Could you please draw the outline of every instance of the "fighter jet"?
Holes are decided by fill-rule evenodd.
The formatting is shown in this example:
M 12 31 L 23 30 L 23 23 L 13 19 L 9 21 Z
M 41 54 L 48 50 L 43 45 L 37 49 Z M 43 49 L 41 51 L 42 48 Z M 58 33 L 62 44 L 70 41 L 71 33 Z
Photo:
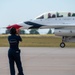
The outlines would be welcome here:
M 54 28 L 55 30 L 55 32 L 54 32 L 56 36 L 61 36 L 62 38 L 62 42 L 60 43 L 60 47 L 64 48 L 65 46 L 65 42 L 75 42 L 75 13 L 73 12 L 46 12 L 48 13 L 44 13 L 31 20 L 20 23 L 15 24 L 5 27 L 8 29 L 13 28 L 11 27 L 15 27 L 17 29 L 23 29 L 21 28 L 26 29 L 35 29 L 33 28 L 38 29 L 45 29 Z

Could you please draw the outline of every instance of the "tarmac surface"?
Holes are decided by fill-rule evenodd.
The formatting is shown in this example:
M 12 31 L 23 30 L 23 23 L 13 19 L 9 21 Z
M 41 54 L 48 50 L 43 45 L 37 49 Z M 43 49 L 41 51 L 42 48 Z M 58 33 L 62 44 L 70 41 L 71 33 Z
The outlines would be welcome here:
M 75 48 L 61 48 L 53 47 L 55 48 L 49 47 L 20 47 L 21 51 L 21 58 L 23 67 L 24 75 L 75 75 Z M 9 67 L 8 58 L 8 47 L 0 47 L 0 75 L 10 75 Z M 18 72 L 16 66 L 15 64 L 16 74 L 17 75 Z

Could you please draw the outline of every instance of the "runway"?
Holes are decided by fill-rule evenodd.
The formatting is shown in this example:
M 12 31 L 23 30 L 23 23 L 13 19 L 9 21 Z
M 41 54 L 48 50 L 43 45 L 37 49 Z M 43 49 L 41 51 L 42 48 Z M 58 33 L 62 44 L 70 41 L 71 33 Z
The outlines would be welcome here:
M 63 48 L 53 47 L 55 48 L 49 47 L 20 47 L 21 51 L 21 57 L 24 73 L 26 75 L 75 75 L 75 48 Z M 10 75 L 9 69 L 8 56 L 7 57 L 8 51 L 8 47 L 0 47 L 0 75 Z M 16 69 L 16 75 L 17 73 L 17 67 Z

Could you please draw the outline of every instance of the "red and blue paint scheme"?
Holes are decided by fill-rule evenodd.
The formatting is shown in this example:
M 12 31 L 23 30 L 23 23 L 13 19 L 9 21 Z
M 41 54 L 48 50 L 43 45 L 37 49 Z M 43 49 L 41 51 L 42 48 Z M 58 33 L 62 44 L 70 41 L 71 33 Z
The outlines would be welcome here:
M 17 29 L 21 28 L 23 26 L 21 26 L 17 24 L 13 24 L 15 25 L 10 25 L 7 27 L 5 28 L 9 29 L 13 28 L 13 27 Z

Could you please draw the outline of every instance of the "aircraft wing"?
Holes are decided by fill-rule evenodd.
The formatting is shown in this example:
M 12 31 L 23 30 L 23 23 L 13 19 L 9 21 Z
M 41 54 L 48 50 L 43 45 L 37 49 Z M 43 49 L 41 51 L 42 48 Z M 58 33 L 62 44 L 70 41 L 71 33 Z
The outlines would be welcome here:
M 37 22 L 39 23 L 35 22 L 28 21 L 23 23 L 25 23 L 25 24 L 29 26 L 28 30 L 29 29 L 36 28 L 42 29 L 49 28 L 47 29 L 52 28 L 57 28 L 70 27 L 75 27 L 75 24 L 69 23 L 63 23 L 59 24 L 61 23 L 57 24 L 52 24 L 48 23 L 44 24 L 46 23 L 43 23 L 39 22 L 41 23 Z
M 55 24 L 44 24 L 32 22 L 27 21 L 22 23 L 16 24 L 15 24 L 5 27 L 8 29 L 12 28 L 13 27 L 17 29 L 21 28 L 20 29 L 22 28 L 25 29 L 43 29 L 56 28 L 60 28 L 71 27 L 75 27 L 75 24 L 67 23 Z

